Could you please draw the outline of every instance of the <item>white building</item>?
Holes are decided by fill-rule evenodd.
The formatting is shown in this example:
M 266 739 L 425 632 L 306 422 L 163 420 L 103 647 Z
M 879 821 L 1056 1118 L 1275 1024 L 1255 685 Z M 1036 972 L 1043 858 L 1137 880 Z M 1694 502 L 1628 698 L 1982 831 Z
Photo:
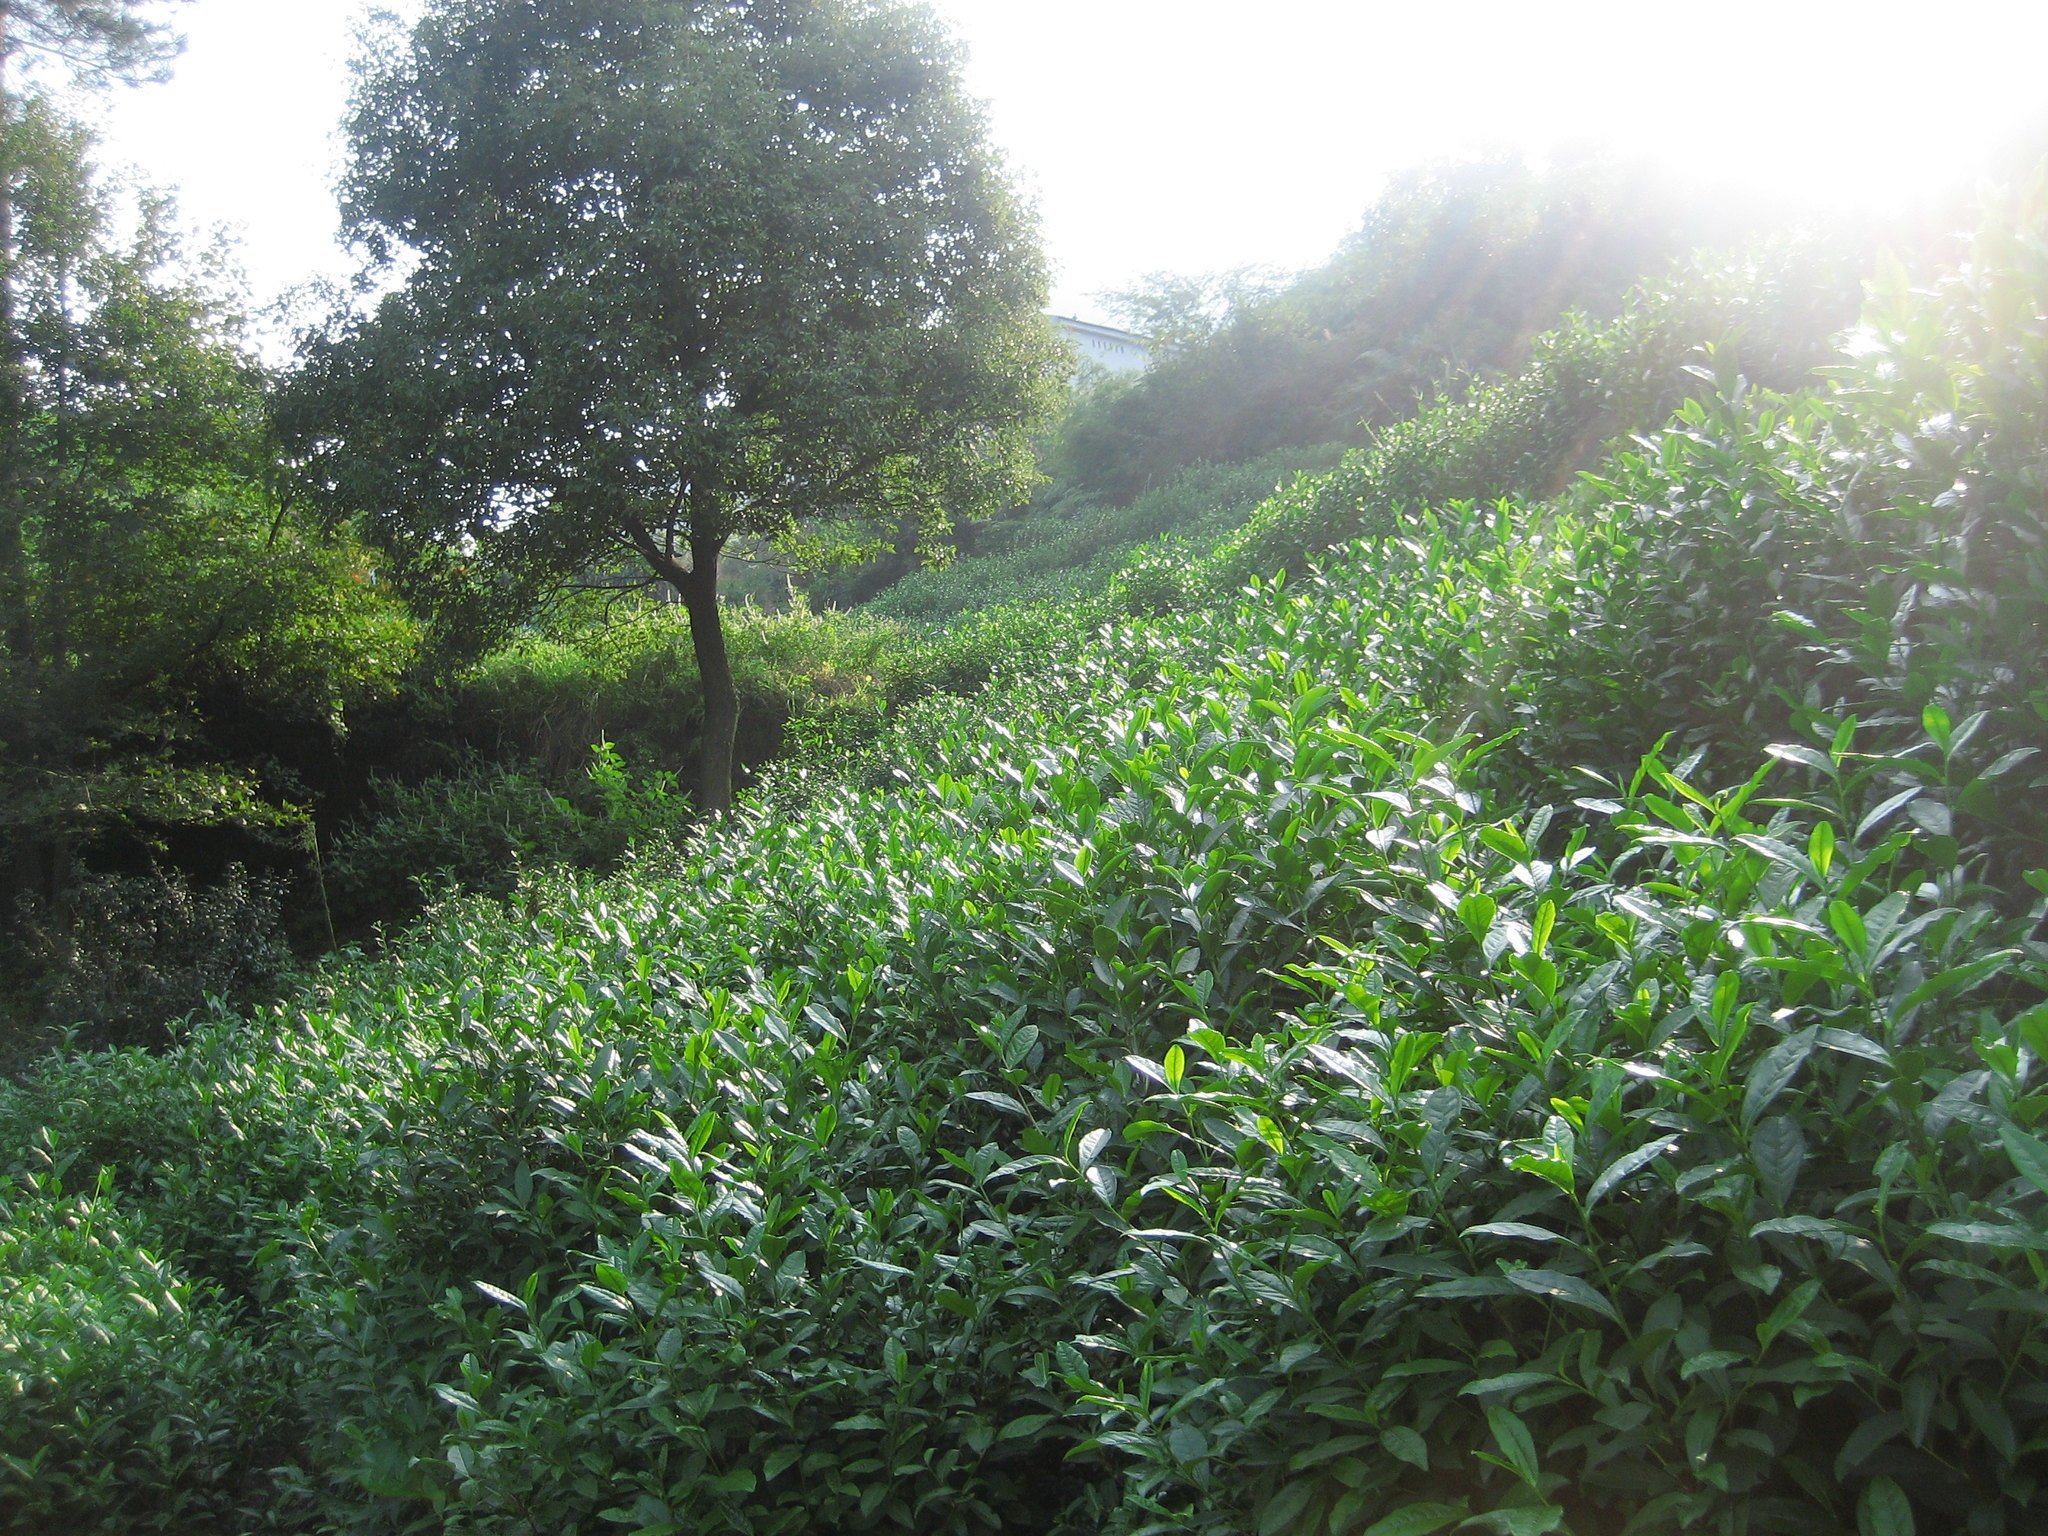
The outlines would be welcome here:
M 1150 363 L 1151 344 L 1146 338 L 1124 330 L 1067 316 L 1051 315 L 1048 319 L 1077 355 L 1076 381 L 1097 369 L 1118 375 L 1142 372 Z

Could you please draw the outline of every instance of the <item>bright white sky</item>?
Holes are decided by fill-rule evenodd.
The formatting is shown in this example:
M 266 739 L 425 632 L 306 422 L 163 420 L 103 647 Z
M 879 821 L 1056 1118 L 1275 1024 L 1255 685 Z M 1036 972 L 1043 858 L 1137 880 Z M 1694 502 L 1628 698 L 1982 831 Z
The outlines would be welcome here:
M 937 0 L 969 51 L 968 87 L 987 102 L 992 133 L 1040 210 L 1061 312 L 1100 315 L 1094 295 L 1157 271 L 1206 272 L 1253 264 L 1295 269 L 1322 261 L 1397 170 L 1474 150 L 1508 148 L 1538 159 L 1554 148 L 1592 145 L 1656 160 L 1705 188 L 1748 183 L 1827 206 L 1900 207 L 1973 172 L 1996 143 L 2048 110 L 2048 0 L 1776 0 L 1684 5 L 1665 0 L 1081 0 Z M 189 44 L 171 84 L 118 92 L 106 110 L 105 158 L 177 192 L 187 227 L 233 226 L 259 303 L 310 277 L 348 270 L 334 244 L 333 184 L 354 24 L 365 0 L 193 0 L 175 11 Z M 419 0 L 386 0 L 403 13 Z

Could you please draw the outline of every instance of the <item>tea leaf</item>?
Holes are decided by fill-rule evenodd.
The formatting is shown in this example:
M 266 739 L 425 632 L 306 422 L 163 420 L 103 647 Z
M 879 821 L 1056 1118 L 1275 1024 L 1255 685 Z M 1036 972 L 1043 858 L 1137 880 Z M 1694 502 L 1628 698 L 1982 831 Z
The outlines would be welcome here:
M 1902 1490 L 1889 1476 L 1881 1474 L 1868 1483 L 1858 1501 L 1857 1512 L 1858 1536 L 1914 1536 L 1915 1524 L 1910 1503 Z
M 1505 1278 L 1515 1287 L 1531 1294 L 1557 1299 L 1593 1312 L 1611 1321 L 1619 1322 L 1620 1318 L 1609 1300 L 1580 1277 L 1546 1269 L 1523 1269 L 1508 1272 Z

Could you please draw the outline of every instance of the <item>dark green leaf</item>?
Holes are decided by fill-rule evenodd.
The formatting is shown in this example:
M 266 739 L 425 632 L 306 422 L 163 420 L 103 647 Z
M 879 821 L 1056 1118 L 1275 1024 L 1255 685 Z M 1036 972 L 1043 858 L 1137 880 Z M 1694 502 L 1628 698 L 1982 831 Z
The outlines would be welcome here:
M 1751 1131 L 1751 1152 L 1762 1189 L 1772 1202 L 1782 1207 L 1787 1203 L 1807 1155 L 1807 1143 L 1797 1121 L 1790 1116 L 1778 1115 L 1765 1118 Z
M 1819 1026 L 1809 1026 L 1783 1040 L 1764 1054 L 1751 1069 L 1742 1105 L 1742 1121 L 1750 1127 L 1793 1081 L 1813 1050 Z
M 1520 1416 L 1504 1405 L 1488 1404 L 1485 1409 L 1486 1418 L 1505 1463 L 1531 1488 L 1537 1487 L 1539 1466 L 1532 1434 Z
M 1278 1536 L 1292 1531 L 1315 1494 L 1315 1484 L 1309 1480 L 1298 1480 L 1285 1486 L 1271 1499 L 1260 1513 L 1258 1526 L 1259 1536 Z
M 1999 1127 L 1999 1137 L 2017 1171 L 2038 1190 L 2048 1194 L 2048 1147 L 2039 1139 L 2008 1123 Z
M 1893 1478 L 1880 1474 L 1866 1486 L 1857 1505 L 1858 1536 L 1914 1536 L 1915 1524 L 1910 1502 Z
M 1493 1237 L 1525 1240 L 1545 1243 L 1563 1241 L 1562 1236 L 1549 1229 L 1522 1222 L 1490 1222 L 1466 1228 L 1462 1234 L 1465 1238 L 1482 1237 Z
M 1377 1521 L 1364 1532 L 1362 1536 L 1431 1536 L 1460 1518 L 1464 1514 L 1463 1507 L 1438 1503 L 1411 1503 Z
M 1428 1449 L 1424 1438 L 1411 1428 L 1396 1425 L 1387 1428 L 1381 1432 L 1380 1443 L 1387 1454 L 1427 1472 L 1429 1463 Z
M 1619 1317 L 1609 1300 L 1584 1280 L 1576 1276 L 1549 1269 L 1523 1269 L 1510 1272 L 1504 1277 L 1515 1287 L 1531 1294 L 1560 1300 L 1596 1313 L 1611 1321 L 1619 1322 Z
M 1603 1170 L 1590 1187 L 1585 1198 L 1585 1207 L 1589 1214 L 1597 1203 L 1623 1181 L 1678 1146 L 1680 1138 L 1676 1134 L 1658 1139 L 1621 1156 Z

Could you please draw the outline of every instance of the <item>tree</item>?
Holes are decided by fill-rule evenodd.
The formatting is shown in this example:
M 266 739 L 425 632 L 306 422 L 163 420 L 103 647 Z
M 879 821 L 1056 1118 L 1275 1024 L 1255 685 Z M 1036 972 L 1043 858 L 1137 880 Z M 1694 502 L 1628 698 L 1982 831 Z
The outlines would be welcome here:
M 278 500 L 276 444 L 266 416 L 263 373 L 238 345 L 234 319 L 208 287 L 188 276 L 159 200 L 143 198 L 133 233 L 121 238 L 89 161 L 90 135 L 39 97 L 20 102 L 0 141 L 12 168 L 9 335 L 16 372 L 8 419 L 9 527 L 14 539 L 0 655 L 0 895 L 30 896 L 62 916 L 77 854 L 89 849 L 118 858 L 191 826 L 275 827 L 298 820 L 248 758 L 209 740 L 210 709 L 258 715 L 274 728 L 329 729 L 347 701 L 386 688 L 414 644 L 412 621 L 371 582 L 367 551 Z M 16 919 L 15 901 L 0 899 L 0 933 Z
M 1279 292 L 1284 285 L 1283 275 L 1268 267 L 1244 266 L 1219 273 L 1189 274 L 1153 271 L 1129 288 L 1106 291 L 1095 296 L 1112 314 L 1163 352 L 1171 352 L 1206 341 L 1242 313 Z
M 23 628 L 23 454 L 19 435 L 24 409 L 24 355 L 16 324 L 17 190 L 25 168 L 19 156 L 35 135 L 25 131 L 24 116 L 31 104 L 16 94 L 13 77 L 17 58 L 50 62 L 89 81 L 132 80 L 175 55 L 179 40 L 152 12 L 160 8 L 154 0 L 0 0 L 0 638 L 16 655 L 28 644 Z
M 801 520 L 860 514 L 888 530 L 997 506 L 1027 480 L 1030 431 L 1059 398 L 1060 354 L 1042 317 L 1043 259 L 958 80 L 952 48 L 927 10 L 892 0 L 432 0 L 408 39 L 391 38 L 363 67 L 352 112 L 343 217 L 375 267 L 404 281 L 366 314 L 341 314 L 309 341 L 285 417 L 321 493 L 340 509 L 366 513 L 416 578 L 495 598 L 513 615 L 553 585 L 628 564 L 671 586 L 687 609 L 705 700 L 699 806 L 714 814 L 729 807 L 737 702 L 719 613 L 718 562 L 734 535 L 785 533 Z
M 277 883 L 219 874 L 222 855 L 295 863 L 307 854 L 306 787 L 290 766 L 334 740 L 344 705 L 390 687 L 414 644 L 416 625 L 371 578 L 368 551 L 279 499 L 276 444 L 266 416 L 264 374 L 241 346 L 238 323 L 207 267 L 187 262 L 156 196 L 112 199 L 95 177 L 89 134 L 32 84 L 45 71 L 93 81 L 140 78 L 175 45 L 145 6 L 100 0 L 0 0 L 0 969 L 0 1060 L 38 1036 L 32 1020 L 63 1027 L 87 1016 L 154 1026 L 149 1010 L 240 973 L 235 955 L 278 954 L 260 929 Z M 208 935 L 222 942 L 219 953 L 188 952 Z
M 166 23 L 151 13 L 188 0 L 0 0 L 0 61 L 24 52 L 48 59 L 89 78 L 134 80 L 174 56 L 182 44 Z

